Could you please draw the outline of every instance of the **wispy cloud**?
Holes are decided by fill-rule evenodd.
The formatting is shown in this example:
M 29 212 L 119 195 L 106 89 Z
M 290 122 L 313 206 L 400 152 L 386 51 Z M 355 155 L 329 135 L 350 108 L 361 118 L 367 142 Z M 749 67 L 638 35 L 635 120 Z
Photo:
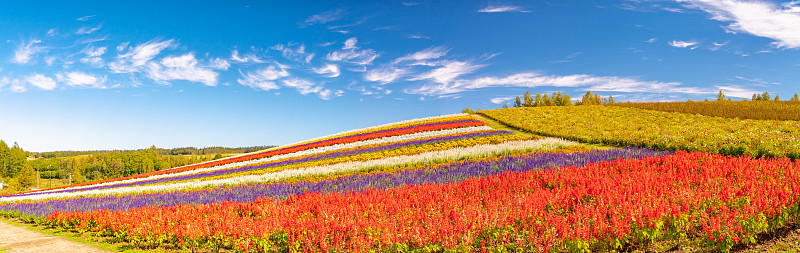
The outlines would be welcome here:
M 402 2 L 401 4 L 405 6 L 416 6 L 422 4 L 419 2 Z
M 658 40 L 656 39 L 658 38 L 651 38 L 646 41 L 644 42 L 649 43 L 653 43 Z
M 164 57 L 159 63 L 153 62 L 149 62 L 147 65 L 147 75 L 156 82 L 165 83 L 172 80 L 186 80 L 186 81 L 202 83 L 207 86 L 216 86 L 218 73 L 208 68 L 198 66 L 198 62 L 192 53 L 179 56 Z
M 97 16 L 95 15 L 89 15 L 87 16 L 83 16 L 76 19 L 76 20 L 81 21 L 87 21 L 91 18 Z
M 16 63 L 22 64 L 26 64 L 30 62 L 34 56 L 47 50 L 46 48 L 38 45 L 42 41 L 34 39 L 27 42 L 23 42 L 19 45 L 15 51 L 12 61 Z
M 566 56 L 565 58 L 561 60 L 553 61 L 550 63 L 565 63 L 572 62 L 574 58 L 575 58 L 584 52 L 576 52 Z
M 685 48 L 696 49 L 698 44 L 698 42 L 692 41 L 684 41 L 675 40 L 668 42 L 668 44 L 673 47 L 680 48 Z
M 323 24 L 341 19 L 346 15 L 344 9 L 335 9 L 337 10 L 332 10 L 311 16 L 306 19 L 304 24 L 306 25 Z
M 405 69 L 392 66 L 384 66 L 379 68 L 378 68 L 367 71 L 363 78 L 367 81 L 374 82 L 379 82 L 382 84 L 387 84 L 393 82 L 399 78 L 401 78 L 409 72 Z
M 104 66 L 105 64 L 101 56 L 105 54 L 107 50 L 107 47 L 100 47 L 88 46 L 82 51 L 85 55 L 85 57 L 82 57 L 79 61 L 85 64 L 88 64 L 94 67 L 99 68 Z
M 25 79 L 29 84 L 39 88 L 43 90 L 52 90 L 56 88 L 57 84 L 53 78 L 40 74 L 36 74 L 25 77 Z
M 416 52 L 412 54 L 408 54 L 402 57 L 395 59 L 394 63 L 400 63 L 408 61 L 415 62 L 419 62 L 428 60 L 433 59 L 437 59 L 446 55 L 449 51 L 449 49 L 440 46 L 438 47 L 433 47 L 429 48 Z
M 367 49 L 359 50 L 356 44 L 358 40 L 354 37 L 345 41 L 344 45 L 341 50 L 332 52 L 328 54 L 326 58 L 330 61 L 339 61 L 352 63 L 360 65 L 371 65 L 376 58 L 380 56 L 375 50 L 371 49 Z
M 524 13 L 531 12 L 518 6 L 506 5 L 497 6 L 493 5 L 489 5 L 484 8 L 483 8 L 477 11 L 479 12 L 486 13 L 490 13 L 511 12 L 522 12 Z
M 712 41 L 712 46 L 709 46 L 708 49 L 712 51 L 716 51 L 720 49 L 724 46 L 728 44 L 728 42 L 719 43 L 713 42 Z
M 299 93 L 305 95 L 313 93 L 317 93 L 321 99 L 327 100 L 331 99 L 335 95 L 341 95 L 341 93 L 334 94 L 331 90 L 326 89 L 321 85 L 312 82 L 307 80 L 296 78 L 292 78 L 281 81 L 284 86 L 296 89 Z
M 296 48 L 291 48 L 292 42 L 287 45 L 279 44 L 269 48 L 273 50 L 279 51 L 284 58 L 297 62 L 302 62 L 309 63 L 313 59 L 314 55 L 313 53 L 307 53 L 305 45 L 302 43 L 297 44 Z
M 413 89 L 406 90 L 406 92 L 411 94 L 432 95 L 441 95 L 454 94 L 474 90 L 492 87 L 524 87 L 528 88 L 544 86 L 563 87 L 584 87 L 588 90 L 619 92 L 676 93 L 701 94 L 713 94 L 715 91 L 694 87 L 686 87 L 676 82 L 668 82 L 644 81 L 629 77 L 605 76 L 598 76 L 581 74 L 571 75 L 545 75 L 535 72 L 526 72 L 502 77 L 495 77 L 491 76 L 474 79 L 458 80 L 448 83 L 441 83 L 437 85 L 429 84 Z
M 264 63 L 264 61 L 254 54 L 253 53 L 249 53 L 243 56 L 240 56 L 238 50 L 233 50 L 231 56 L 230 60 L 231 60 L 238 63 Z
M 687 7 L 701 10 L 711 14 L 711 18 L 718 21 L 731 23 L 724 28 L 730 33 L 744 33 L 776 40 L 773 45 L 777 47 L 790 48 L 800 48 L 800 6 L 800 2 L 794 1 L 778 4 L 766 1 L 709 0 L 676 0 L 677 2 L 682 3 Z
M 271 65 L 266 68 L 261 69 L 253 73 L 241 73 L 242 77 L 237 81 L 242 85 L 250 87 L 267 91 L 280 88 L 275 82 L 277 80 L 289 76 L 289 72 L 287 71 L 285 66 L 281 65 L 275 66 L 276 65 Z
M 485 65 L 476 65 L 469 62 L 461 61 L 447 61 L 442 67 L 438 68 L 426 73 L 417 76 L 408 80 L 412 81 L 423 80 L 428 79 L 441 84 L 447 85 L 456 78 L 462 75 L 471 73 Z
M 17 93 L 23 92 L 27 91 L 27 87 L 25 85 L 22 80 L 16 79 L 10 79 L 6 77 L 2 78 L 4 79 L 0 79 L 0 87 L 7 85 L 9 85 L 9 88 L 12 92 Z
M 319 68 L 314 68 L 313 71 L 318 74 L 325 75 L 330 78 L 338 77 L 340 74 L 340 70 L 338 66 L 334 64 L 327 64 L 323 67 Z
M 761 91 L 759 91 L 752 89 L 736 85 L 721 85 L 715 87 L 723 91 L 726 96 L 742 98 L 751 98 L 753 94 L 761 94 Z
M 75 33 L 79 35 L 86 35 L 91 34 L 99 30 L 103 27 L 103 25 L 102 23 L 98 25 L 93 27 L 82 27 L 78 29 Z
M 414 39 L 431 39 L 430 37 L 425 35 L 419 34 L 410 34 L 412 35 L 408 35 L 407 38 Z
M 231 65 L 227 60 L 219 58 L 216 58 L 209 61 L 208 67 L 215 69 L 224 70 L 228 70 Z
M 500 104 L 506 101 L 509 101 L 515 99 L 515 97 L 513 96 L 506 96 L 502 97 L 498 97 L 490 99 L 490 103 L 491 102 L 495 104 Z
M 104 84 L 106 80 L 106 77 L 98 77 L 90 74 L 74 71 L 76 72 L 72 72 L 62 73 L 56 74 L 58 81 L 66 84 L 73 87 L 103 88 L 105 88 Z
M 149 41 L 132 48 L 130 48 L 122 44 L 116 48 L 119 52 L 116 60 L 109 64 L 109 68 L 116 73 L 130 73 L 142 71 L 142 67 L 158 55 L 162 51 L 168 48 L 177 46 L 172 39 L 168 40 L 161 40 L 155 39 L 150 41 Z

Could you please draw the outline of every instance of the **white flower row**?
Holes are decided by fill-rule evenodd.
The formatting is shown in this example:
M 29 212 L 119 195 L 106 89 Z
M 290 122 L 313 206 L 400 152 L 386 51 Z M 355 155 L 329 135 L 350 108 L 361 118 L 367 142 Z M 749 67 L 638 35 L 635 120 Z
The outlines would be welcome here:
M 257 159 L 197 169 L 180 172 L 150 176 L 148 177 L 108 182 L 104 183 L 42 191 L 41 193 L 58 192 L 68 190 L 81 189 L 95 187 L 130 183 L 172 177 L 208 172 L 266 162 L 315 154 L 338 150 L 370 145 L 408 141 L 416 139 L 435 137 L 453 134 L 474 132 L 492 130 L 490 126 L 475 126 L 473 127 L 467 127 L 451 129 L 421 132 L 395 136 L 391 136 L 369 140 L 338 144 L 309 149 L 301 151 Z
M 237 155 L 200 163 L 196 163 L 198 164 L 209 163 L 214 161 L 232 159 L 238 157 L 245 156 L 257 153 L 269 152 L 269 151 L 281 149 L 297 145 L 302 144 L 320 141 L 349 134 L 361 132 L 386 127 L 397 125 L 412 123 L 422 121 L 432 120 L 451 117 L 456 117 L 470 115 L 465 113 L 459 113 L 455 114 L 444 115 L 422 118 L 413 119 L 390 123 L 385 124 L 381 125 L 358 129 L 345 131 L 325 136 L 319 137 L 314 139 L 306 140 L 289 144 L 271 148 L 254 152 Z M 167 170 L 174 170 L 179 169 L 183 167 L 195 165 L 197 164 L 188 165 L 172 168 Z
M 11 197 L 0 199 L 0 202 L 9 201 L 72 198 L 80 196 L 123 194 L 134 194 L 148 192 L 164 192 L 180 190 L 185 190 L 226 185 L 237 185 L 251 183 L 259 183 L 275 181 L 287 178 L 329 174 L 336 173 L 351 172 L 378 166 L 392 166 L 413 163 L 423 163 L 457 159 L 465 157 L 487 157 L 515 151 L 541 150 L 554 149 L 568 146 L 579 145 L 578 143 L 555 138 L 547 138 L 538 140 L 512 141 L 499 144 L 490 144 L 421 153 L 416 155 L 403 155 L 365 161 L 358 161 L 319 166 L 300 168 L 256 175 L 247 175 L 222 179 L 207 180 L 203 181 L 199 180 L 179 183 L 138 186 L 78 192 L 45 194 L 39 195 Z

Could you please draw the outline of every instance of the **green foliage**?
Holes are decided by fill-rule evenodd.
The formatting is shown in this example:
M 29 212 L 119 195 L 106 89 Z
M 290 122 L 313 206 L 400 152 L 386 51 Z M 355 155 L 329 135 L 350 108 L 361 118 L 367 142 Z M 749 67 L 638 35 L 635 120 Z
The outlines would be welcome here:
M 686 113 L 720 117 L 745 119 L 768 120 L 795 120 L 800 121 L 800 103 L 795 103 L 787 101 L 727 101 L 693 102 L 658 102 L 636 103 L 617 103 L 613 106 L 630 107 L 657 111 Z
M 796 92 L 790 101 L 793 102 L 800 102 L 800 95 L 799 97 L 797 93 Z
M 726 97 L 722 90 L 720 90 L 717 97 L 717 101 L 725 101 L 726 99 Z
M 520 100 L 519 96 L 517 96 L 514 103 L 514 107 L 517 108 L 522 107 L 521 98 Z
M 475 111 L 467 107 L 467 108 L 464 109 L 460 112 L 464 113 L 468 113 L 471 114 L 475 113 Z
M 523 107 L 530 107 L 534 106 L 534 100 L 531 96 L 530 92 L 525 92 L 524 97 Z M 537 100 L 538 102 L 538 99 Z

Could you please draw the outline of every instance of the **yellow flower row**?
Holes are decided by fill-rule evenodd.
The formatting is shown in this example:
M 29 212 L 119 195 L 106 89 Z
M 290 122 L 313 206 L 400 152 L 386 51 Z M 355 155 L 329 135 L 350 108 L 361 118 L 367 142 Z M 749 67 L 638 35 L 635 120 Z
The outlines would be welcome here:
M 496 144 L 508 141 L 521 140 L 525 138 L 513 135 L 496 135 L 489 136 L 457 140 L 447 142 L 427 144 L 416 146 L 409 146 L 396 149 L 354 155 L 329 159 L 320 160 L 302 163 L 293 164 L 277 167 L 271 167 L 262 169 L 223 175 L 215 177 L 204 177 L 203 180 L 212 180 L 240 176 L 261 174 L 304 167 L 320 166 L 339 163 L 355 161 L 363 161 L 377 159 L 394 156 L 407 155 L 413 155 L 426 152 L 444 150 L 460 147 L 466 147 L 487 144 Z M 179 183 L 177 182 L 169 182 L 172 183 Z

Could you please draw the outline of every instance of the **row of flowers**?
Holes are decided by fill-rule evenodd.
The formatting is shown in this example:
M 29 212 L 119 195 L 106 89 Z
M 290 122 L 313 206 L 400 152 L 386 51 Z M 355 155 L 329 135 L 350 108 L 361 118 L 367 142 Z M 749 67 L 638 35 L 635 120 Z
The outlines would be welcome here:
M 561 167 L 539 171 L 535 167 L 548 167 L 547 162 L 527 164 L 528 156 L 515 156 L 474 162 L 466 162 L 425 169 L 433 172 L 420 174 L 422 178 L 448 173 L 452 170 L 476 171 L 485 168 L 501 173 L 479 177 L 444 177 L 434 183 L 400 184 L 388 189 L 380 186 L 334 190 L 324 193 L 312 191 L 284 199 L 263 198 L 243 203 L 226 201 L 207 204 L 182 204 L 166 207 L 144 207 L 121 211 L 98 210 L 89 212 L 53 212 L 44 222 L 50 225 L 82 231 L 92 231 L 131 242 L 144 248 L 167 245 L 194 250 L 227 248 L 239 251 L 342 252 L 426 250 L 431 251 L 474 251 L 492 249 L 499 251 L 564 251 L 577 252 L 621 250 L 647 245 L 657 240 L 693 238 L 726 253 L 733 245 L 753 243 L 757 234 L 779 228 L 800 213 L 800 162 L 787 159 L 755 159 L 747 157 L 727 157 L 698 152 L 688 153 L 681 151 L 676 154 L 594 163 L 581 167 Z M 379 184 L 388 177 L 364 179 L 363 184 Z
M 288 179 L 314 177 L 319 176 L 351 173 L 370 170 L 439 163 L 462 159 L 486 157 L 528 152 L 539 150 L 549 150 L 578 145 L 577 143 L 554 138 L 547 138 L 536 140 L 512 141 L 495 144 L 487 144 L 464 147 L 458 147 L 434 151 L 425 152 L 413 155 L 402 155 L 370 160 L 345 162 L 319 166 L 303 167 L 288 169 L 267 173 L 240 176 L 218 179 L 161 184 L 90 190 L 11 197 L 4 198 L 7 202 L 29 201 L 40 201 L 50 199 L 64 199 L 85 196 L 123 195 L 183 191 L 197 189 L 280 181 Z
M 408 134 L 355 142 L 322 147 L 286 154 L 210 167 L 138 178 L 81 186 L 70 187 L 16 195 L 21 196 L 45 194 L 60 192 L 70 192 L 86 190 L 127 186 L 143 182 L 152 182 L 162 180 L 154 183 L 173 181 L 167 178 L 184 177 L 198 178 L 203 176 L 193 176 L 201 173 L 216 172 L 223 175 L 227 171 L 237 170 L 241 171 L 250 170 L 254 167 L 269 163 L 273 165 L 295 164 L 310 161 L 356 154 L 360 154 L 375 151 L 370 149 L 381 148 L 386 149 L 431 143 L 482 136 L 488 136 L 498 134 L 507 134 L 511 132 L 493 131 L 489 126 L 476 126 Z M 328 157 L 320 156 L 322 154 Z
M 159 175 L 169 174 L 236 163 L 245 162 L 262 158 L 291 153 L 316 148 L 340 144 L 367 140 L 386 137 L 432 131 L 474 126 L 484 126 L 485 123 L 475 120 L 469 116 L 460 115 L 452 117 L 435 117 L 432 119 L 414 121 L 417 123 L 397 124 L 393 125 L 399 128 L 392 129 L 376 128 L 377 132 L 366 132 L 360 131 L 356 132 L 351 136 L 346 136 L 330 139 L 326 139 L 322 141 L 312 141 L 307 143 L 296 145 L 289 145 L 235 157 L 197 164 L 125 177 L 89 182 L 72 186 L 66 186 L 43 190 L 26 192 L 20 194 L 28 194 L 38 192 L 49 192 L 69 188 L 100 184 L 112 182 L 142 178 Z
M 0 206 L 0 210 L 21 215 L 44 217 L 58 210 L 68 212 L 76 211 L 113 210 L 125 210 L 150 206 L 172 206 L 182 204 L 206 204 L 226 201 L 241 202 L 251 202 L 260 198 L 283 199 L 309 192 L 327 193 L 334 192 L 344 193 L 372 189 L 389 189 L 412 185 L 456 183 L 471 178 L 493 175 L 504 171 L 497 164 L 506 164 L 513 160 L 518 165 L 512 165 L 513 171 L 522 172 L 535 169 L 545 169 L 561 166 L 583 166 L 593 162 L 610 161 L 620 158 L 637 158 L 663 154 L 644 149 L 635 149 L 592 150 L 573 148 L 560 148 L 553 151 L 537 151 L 533 153 L 519 154 L 501 157 L 486 157 L 469 160 L 393 169 L 388 168 L 354 172 L 338 175 L 322 175 L 310 178 L 290 180 L 280 182 L 230 186 L 191 191 L 179 191 L 129 195 L 76 198 L 28 203 L 20 203 Z M 559 146 L 547 146 L 546 148 L 556 148 Z

